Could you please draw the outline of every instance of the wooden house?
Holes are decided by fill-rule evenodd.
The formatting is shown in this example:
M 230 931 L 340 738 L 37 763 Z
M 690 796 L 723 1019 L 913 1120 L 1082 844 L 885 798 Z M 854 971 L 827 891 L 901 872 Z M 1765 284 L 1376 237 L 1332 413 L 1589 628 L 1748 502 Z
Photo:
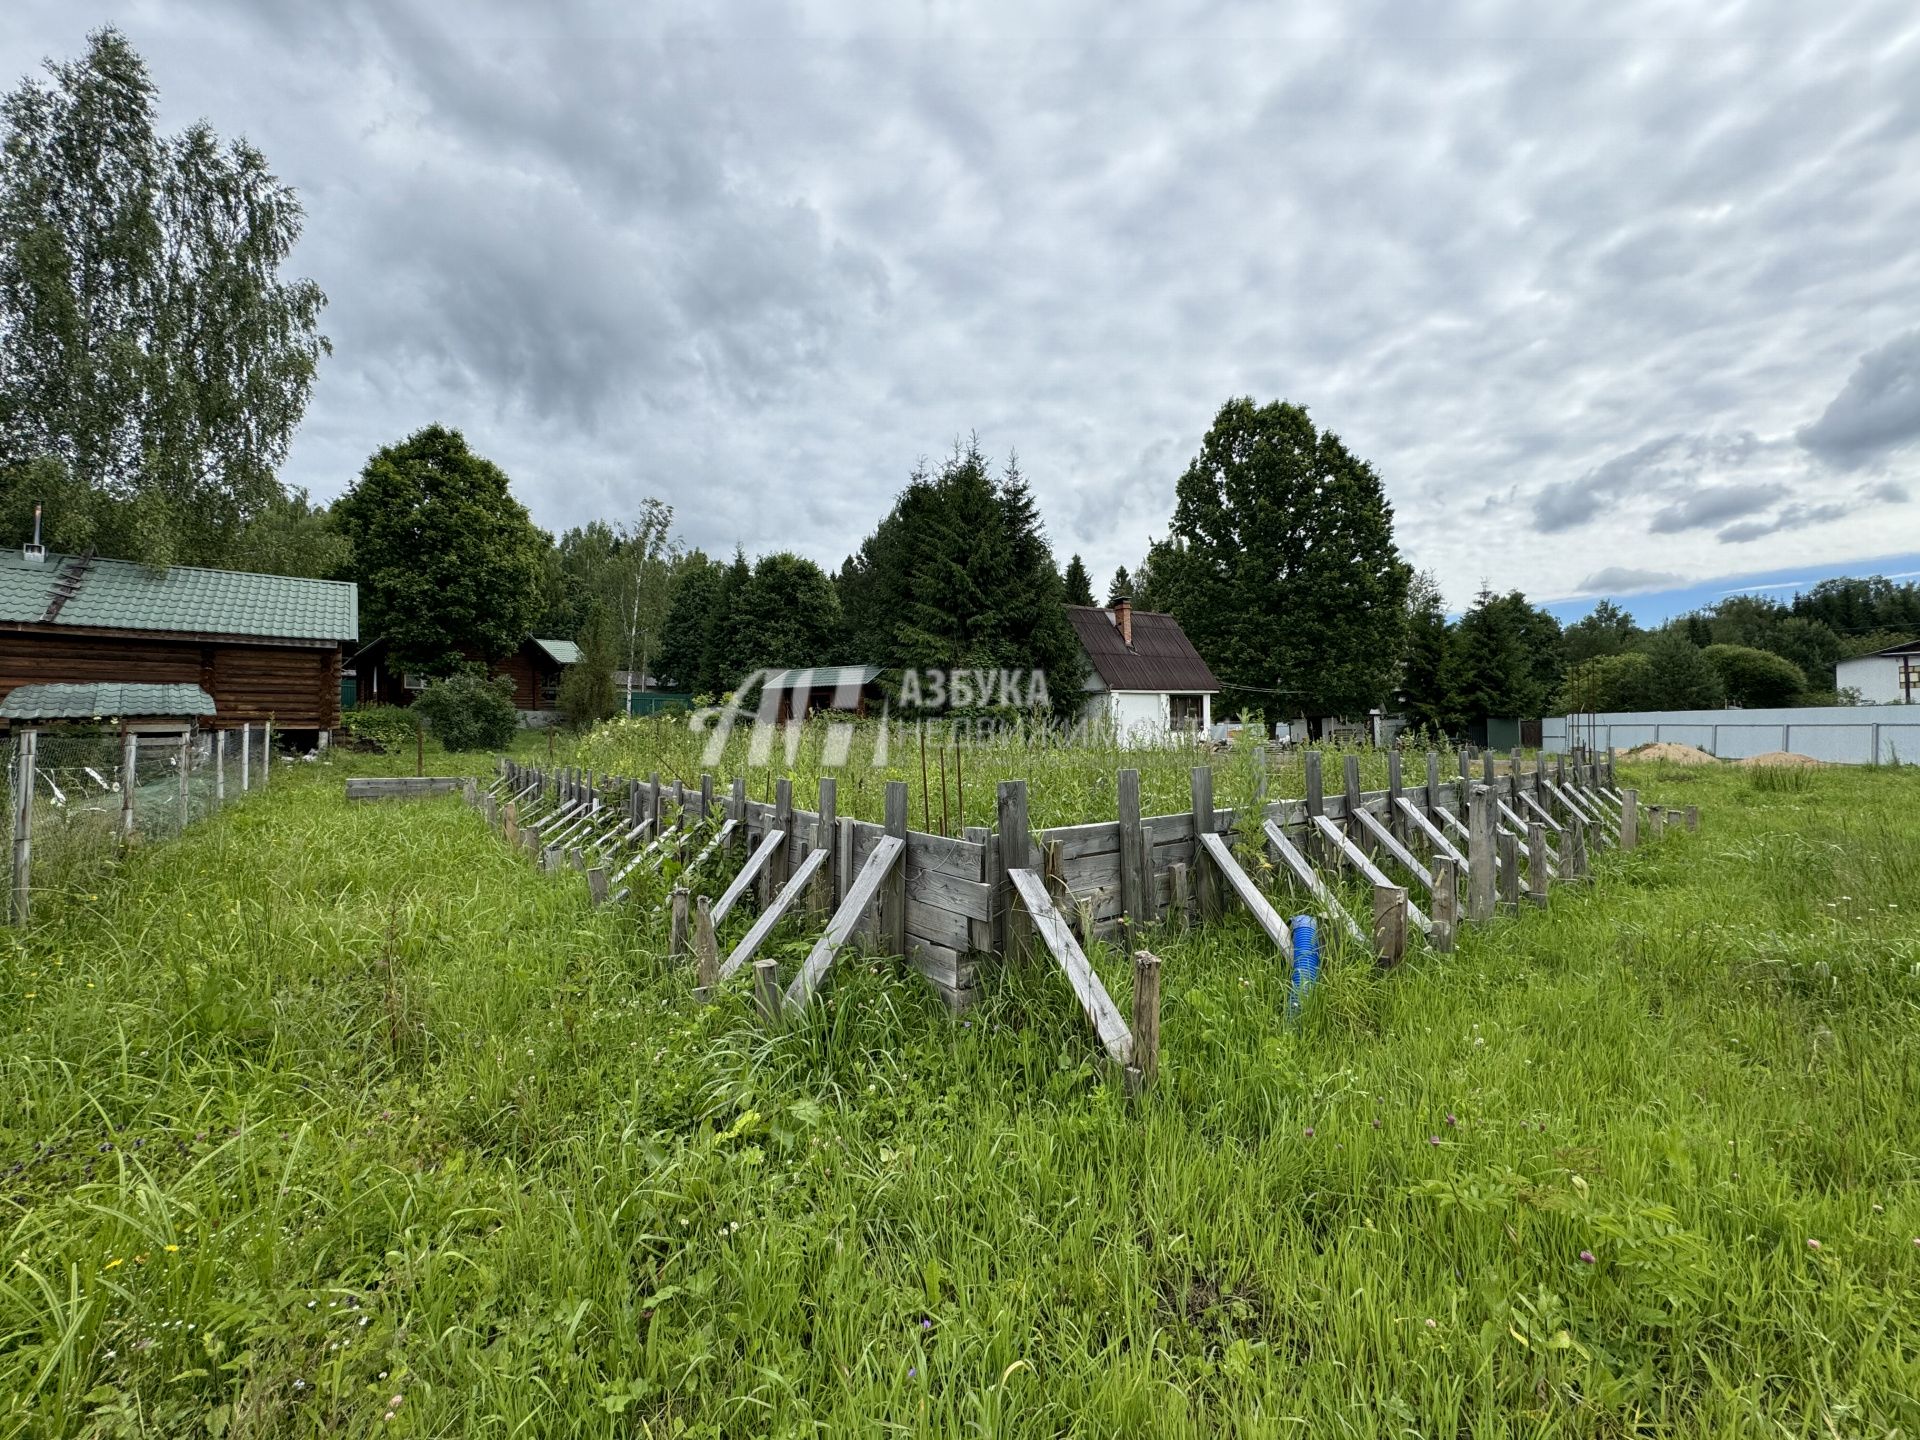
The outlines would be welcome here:
M 0 700 L 22 685 L 195 685 L 214 701 L 214 714 L 200 721 L 205 729 L 271 722 L 276 730 L 298 740 L 323 736 L 339 724 L 342 648 L 358 638 L 357 586 L 349 583 L 175 566 L 161 572 L 124 560 L 51 554 L 31 546 L 0 554 Z
M 531 724 L 551 719 L 557 708 L 560 683 L 566 669 L 580 659 L 577 643 L 567 639 L 529 637 L 510 655 L 491 659 L 469 651 L 467 660 L 486 664 L 489 675 L 510 677 L 514 687 L 514 705 Z M 385 638 L 375 639 L 348 657 L 344 677 L 348 704 L 407 706 L 426 685 L 428 677 L 393 665 Z
M 1068 614 L 1089 665 L 1082 716 L 1091 723 L 1110 725 L 1123 745 L 1159 744 L 1178 736 L 1205 738 L 1212 724 L 1211 702 L 1222 686 L 1174 618 L 1167 613 L 1135 611 L 1124 598 L 1111 607 L 1067 606 Z

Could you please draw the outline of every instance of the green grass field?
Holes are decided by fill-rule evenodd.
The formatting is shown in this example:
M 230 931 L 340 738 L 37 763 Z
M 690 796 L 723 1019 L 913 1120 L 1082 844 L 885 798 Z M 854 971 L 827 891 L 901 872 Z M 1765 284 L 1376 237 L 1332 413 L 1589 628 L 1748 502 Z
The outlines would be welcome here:
M 1074 1436 L 1913 1435 L 1920 1407 L 1920 772 L 1641 769 L 1628 776 L 1654 801 L 1702 806 L 1703 831 L 1598 862 L 1597 882 L 1390 973 L 1336 964 L 1289 1029 L 1283 969 L 1244 921 L 1153 940 L 1164 961 L 1163 1083 L 1139 1103 L 1118 1093 L 1062 980 L 1039 967 L 1003 974 L 960 1022 L 894 960 L 848 962 L 805 1027 L 772 1039 L 753 1026 L 743 989 L 701 1008 L 646 908 L 591 912 L 578 875 L 538 876 L 455 800 L 347 807 L 343 762 L 277 772 L 270 792 L 129 859 L 90 890 L 42 897 L 34 929 L 0 944 L 0 1435 L 881 1435 Z M 1125 957 L 1094 956 L 1125 1008 Z

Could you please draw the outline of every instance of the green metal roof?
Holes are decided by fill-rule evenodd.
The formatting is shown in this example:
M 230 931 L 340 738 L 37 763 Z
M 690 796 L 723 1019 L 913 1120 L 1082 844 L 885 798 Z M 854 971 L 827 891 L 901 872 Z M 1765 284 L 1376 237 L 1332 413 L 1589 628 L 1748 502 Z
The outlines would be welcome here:
M 16 721 L 154 717 L 177 718 L 215 715 L 215 701 L 201 688 L 192 684 L 94 683 L 90 684 L 32 684 L 16 687 L 0 703 L 0 719 Z
M 547 653 L 557 664 L 568 665 L 576 663 L 580 658 L 580 647 L 572 640 L 533 637 L 531 642 Z
M 0 623 L 199 633 L 310 640 L 355 640 L 358 633 L 357 586 L 351 583 L 175 566 L 160 573 L 126 560 L 49 555 L 31 562 L 18 550 L 0 551 Z

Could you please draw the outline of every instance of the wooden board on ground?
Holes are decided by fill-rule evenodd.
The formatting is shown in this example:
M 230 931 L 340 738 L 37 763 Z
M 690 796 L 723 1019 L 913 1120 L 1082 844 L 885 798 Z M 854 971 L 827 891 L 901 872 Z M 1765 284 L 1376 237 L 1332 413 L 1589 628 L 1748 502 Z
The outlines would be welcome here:
M 811 851 L 767 907 L 757 916 L 753 925 L 720 968 L 719 977 L 723 982 L 751 958 L 795 901 L 804 894 L 814 875 L 825 862 L 830 852 L 817 848 Z
M 767 865 L 786 839 L 784 832 L 772 831 L 767 833 L 712 908 L 714 922 L 717 927 L 725 916 Z

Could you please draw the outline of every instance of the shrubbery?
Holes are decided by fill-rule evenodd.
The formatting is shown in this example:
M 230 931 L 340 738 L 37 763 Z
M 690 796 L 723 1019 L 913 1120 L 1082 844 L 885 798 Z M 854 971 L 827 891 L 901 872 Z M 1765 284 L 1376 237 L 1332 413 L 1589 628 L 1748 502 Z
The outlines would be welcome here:
M 413 744 L 419 721 L 410 709 L 390 705 L 371 705 L 343 712 L 342 727 L 352 738 L 368 743 L 381 752 L 393 752 Z
M 448 751 L 478 751 L 503 749 L 510 745 L 519 722 L 513 699 L 512 680 L 506 677 L 485 678 L 469 673 L 431 682 L 415 701 L 413 710 Z

